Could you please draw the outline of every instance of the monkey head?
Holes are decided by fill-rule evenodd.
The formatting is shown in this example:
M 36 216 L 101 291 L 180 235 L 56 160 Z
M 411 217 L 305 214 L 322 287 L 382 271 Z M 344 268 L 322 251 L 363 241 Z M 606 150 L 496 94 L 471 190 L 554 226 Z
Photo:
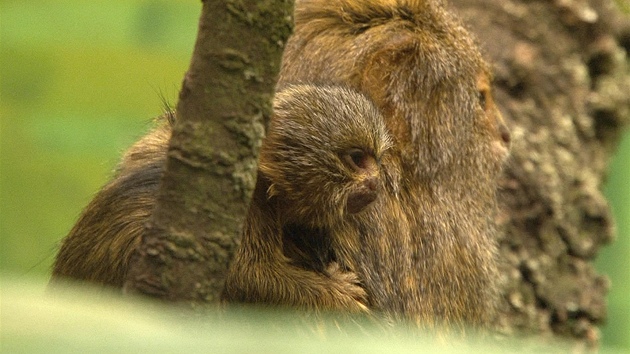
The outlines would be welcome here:
M 280 207 L 287 222 L 299 222 L 310 227 L 328 226 L 340 221 L 345 215 L 361 212 L 377 198 L 382 183 L 380 160 L 383 154 L 390 146 L 391 142 L 378 109 L 363 95 L 355 91 L 337 86 L 289 85 L 276 94 L 274 102 L 274 117 L 271 121 L 267 136 L 260 153 L 259 172 L 269 181 L 268 198 L 276 198 L 287 208 Z

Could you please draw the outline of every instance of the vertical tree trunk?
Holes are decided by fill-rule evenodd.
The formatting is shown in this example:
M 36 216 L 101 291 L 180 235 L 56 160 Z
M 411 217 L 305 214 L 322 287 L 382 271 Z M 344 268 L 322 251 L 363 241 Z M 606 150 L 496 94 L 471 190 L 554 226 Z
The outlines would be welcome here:
M 203 5 L 197 40 L 190 67 L 184 79 L 176 112 L 177 120 L 170 143 L 166 168 L 155 208 L 140 249 L 133 258 L 124 290 L 177 301 L 210 302 L 217 300 L 222 287 L 228 263 L 237 243 L 256 178 L 256 161 L 261 138 L 264 134 L 264 120 L 270 115 L 270 105 L 284 42 L 291 31 L 292 1 L 230 1 L 206 0 Z
M 610 210 L 601 190 L 607 166 L 623 126 L 628 123 L 630 104 L 630 72 L 627 67 L 630 48 L 630 29 L 612 0 L 526 1 L 522 0 L 452 0 L 457 10 L 476 35 L 495 67 L 496 99 L 512 131 L 513 139 L 512 155 L 501 185 L 500 194 L 503 210 L 499 221 L 505 231 L 501 240 L 505 282 L 504 301 L 499 323 L 506 334 L 521 331 L 568 336 L 590 345 L 598 341 L 597 327 L 606 317 L 605 297 L 608 287 L 607 280 L 596 273 L 592 262 L 600 247 L 613 238 L 613 223 Z

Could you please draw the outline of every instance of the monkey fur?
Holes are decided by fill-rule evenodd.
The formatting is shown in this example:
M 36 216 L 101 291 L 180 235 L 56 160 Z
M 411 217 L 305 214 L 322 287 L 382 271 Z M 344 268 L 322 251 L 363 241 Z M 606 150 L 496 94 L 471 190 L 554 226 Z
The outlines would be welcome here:
M 470 35 L 444 7 L 440 0 L 338 0 L 297 0 L 295 6 L 295 28 L 285 50 L 277 89 L 296 84 L 346 85 L 366 95 L 381 111 L 392 145 L 380 161 L 381 187 L 375 200 L 363 211 L 350 215 L 333 230 L 327 229 L 334 252 L 322 250 L 321 245 L 301 244 L 291 235 L 312 234 L 317 228 L 290 227 L 282 232 L 289 247 L 283 254 L 301 260 L 298 265 L 331 277 L 326 265 L 349 271 L 346 275 L 358 278 L 367 297 L 358 296 L 360 302 L 392 319 L 411 320 L 425 329 L 443 325 L 487 327 L 494 316 L 498 280 L 493 217 L 496 208 L 495 187 L 503 161 L 508 154 L 510 137 L 490 93 L 491 73 Z M 139 159 L 125 158 L 122 169 L 131 173 L 118 175 L 92 202 L 63 245 L 54 273 L 80 277 L 75 264 L 59 260 L 84 257 L 94 240 L 110 240 L 123 246 L 112 249 L 113 257 L 94 260 L 98 267 L 124 268 L 128 259 L 126 251 L 134 245 L 155 202 L 155 190 L 140 193 L 140 181 L 152 171 L 151 161 L 164 158 L 167 142 L 159 129 L 131 148 Z M 265 299 L 275 303 L 287 301 L 309 307 L 308 300 L 286 299 Z M 122 201 L 109 207 L 98 199 Z M 124 182 L 125 176 L 134 182 L 130 191 Z M 318 189 L 296 191 L 317 195 Z M 356 302 L 349 301 L 348 309 L 356 309 Z M 161 172 L 150 176 L 156 184 Z M 253 301 L 242 295 L 240 301 Z M 95 239 L 88 239 L 88 228 Z M 102 268 L 95 273 L 111 272 Z
M 52 271 L 52 280 L 66 278 L 114 287 L 122 287 L 131 255 L 138 246 L 146 223 L 149 219 L 156 200 L 160 180 L 163 174 L 168 143 L 174 118 L 173 114 L 167 113 L 161 120 L 160 126 L 137 142 L 125 153 L 116 171 L 115 178 L 102 188 L 83 211 L 75 225 L 63 240 L 57 254 Z
M 232 302 L 246 302 L 289 305 L 312 310 L 341 309 L 348 311 L 365 311 L 365 294 L 354 274 L 337 263 L 335 249 L 348 241 L 342 231 L 347 220 L 360 214 L 376 200 L 385 176 L 380 174 L 380 160 L 391 143 L 385 129 L 382 118 L 371 102 L 358 93 L 339 87 L 299 85 L 287 87 L 275 95 L 273 115 L 268 134 L 261 147 L 258 182 L 245 224 L 242 239 L 229 270 L 222 299 Z
M 297 82 L 319 82 L 348 85 L 367 95 L 382 112 L 394 143 L 382 168 L 386 171 L 401 170 L 397 185 L 386 184 L 374 205 L 346 229 L 348 239 L 361 239 L 357 244 L 345 244 L 337 250 L 339 266 L 356 271 L 368 296 L 370 309 L 383 313 L 389 318 L 410 320 L 427 329 L 445 325 L 463 328 L 467 326 L 487 327 L 494 316 L 498 282 L 497 251 L 493 218 L 496 207 L 496 181 L 509 149 L 510 136 L 490 95 L 490 72 L 470 35 L 445 9 L 441 2 L 426 0 L 337 1 L 315 0 L 297 0 L 295 6 L 295 27 L 284 52 L 278 87 Z

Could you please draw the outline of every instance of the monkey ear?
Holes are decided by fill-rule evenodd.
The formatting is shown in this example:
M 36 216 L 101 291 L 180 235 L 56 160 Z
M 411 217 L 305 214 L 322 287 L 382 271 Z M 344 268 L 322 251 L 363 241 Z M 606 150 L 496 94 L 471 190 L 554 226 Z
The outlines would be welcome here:
M 389 129 L 396 130 L 393 125 L 403 123 L 404 119 L 396 119 L 395 102 L 402 97 L 396 97 L 402 94 L 401 90 L 406 91 L 416 89 L 412 83 L 416 66 L 418 42 L 412 33 L 403 33 L 391 35 L 375 44 L 370 54 L 365 60 L 361 73 L 359 85 L 381 110 Z M 403 132 L 407 127 L 401 127 Z
M 366 59 L 361 79 L 363 85 L 374 100 L 379 101 L 376 103 L 387 103 L 392 97 L 387 97 L 388 93 L 396 94 L 396 90 L 392 91 L 394 89 L 400 87 L 413 89 L 403 82 L 401 86 L 401 80 L 409 80 L 414 76 L 413 72 L 417 67 L 416 61 L 418 48 L 418 42 L 412 33 L 402 33 L 390 35 L 387 39 L 376 44 L 372 54 Z

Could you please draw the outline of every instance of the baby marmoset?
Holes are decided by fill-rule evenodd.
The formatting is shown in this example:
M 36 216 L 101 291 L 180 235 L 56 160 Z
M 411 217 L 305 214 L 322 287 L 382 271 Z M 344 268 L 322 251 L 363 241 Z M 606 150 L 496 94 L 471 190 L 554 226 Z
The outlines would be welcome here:
M 341 266 L 341 257 L 346 256 L 336 251 L 359 241 L 355 232 L 345 233 L 347 222 L 357 217 L 375 201 L 384 184 L 391 183 L 394 176 L 382 173 L 381 160 L 391 143 L 383 123 L 383 118 L 371 102 L 359 93 L 342 87 L 305 85 L 287 86 L 276 94 L 274 101 L 274 115 L 260 152 L 258 181 L 246 220 L 241 244 L 230 267 L 223 296 L 226 300 L 234 302 L 256 302 L 297 306 L 308 309 L 324 309 L 365 310 L 367 302 L 353 270 Z

